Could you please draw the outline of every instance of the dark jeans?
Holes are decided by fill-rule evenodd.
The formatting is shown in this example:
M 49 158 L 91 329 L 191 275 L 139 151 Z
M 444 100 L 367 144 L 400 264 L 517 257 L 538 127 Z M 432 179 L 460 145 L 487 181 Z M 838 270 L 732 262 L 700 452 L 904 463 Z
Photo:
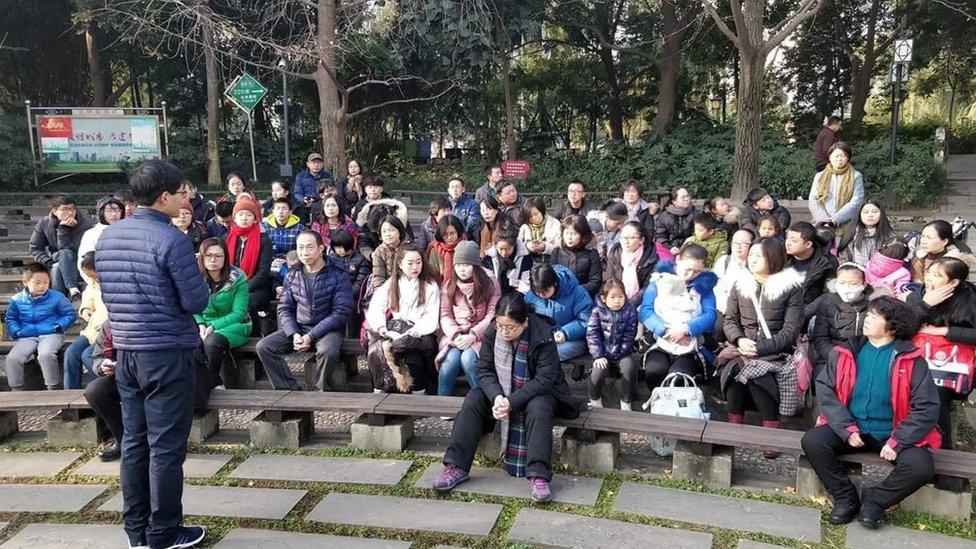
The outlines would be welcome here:
M 808 460 L 828 492 L 836 503 L 858 501 L 857 491 L 849 476 L 845 467 L 839 460 L 838 456 L 864 452 L 879 453 L 883 444 L 869 435 L 860 434 L 865 446 L 858 448 L 853 448 L 843 440 L 828 426 L 824 425 L 810 430 L 804 434 L 801 443 Z M 934 465 L 931 451 L 925 448 L 911 447 L 898 452 L 894 469 L 880 484 L 863 490 L 861 500 L 872 502 L 885 510 L 900 502 L 930 481 L 934 475 Z
M 84 396 L 97 416 L 103 420 L 117 442 L 121 443 L 123 434 L 123 422 L 120 396 L 116 381 L 114 376 L 103 376 L 95 379 L 86 386 Z
M 64 354 L 63 373 L 63 385 L 65 390 L 82 389 L 82 384 L 83 372 L 89 370 L 92 366 L 92 349 L 91 342 L 83 335 L 79 335 L 75 340 L 67 349 Z
M 69 249 L 59 250 L 53 255 L 56 262 L 51 269 L 51 283 L 53 288 L 66 296 L 70 296 L 69 290 L 72 288 L 78 288 L 81 282 L 81 278 L 77 264 L 77 255 L 76 251 Z
M 249 316 L 252 321 L 252 337 L 263 337 L 271 334 L 275 330 L 271 327 L 276 323 L 275 315 L 277 311 L 270 309 L 270 305 L 272 290 L 270 287 L 250 289 L 249 298 Z
M 668 374 L 677 372 L 686 374 L 693 377 L 700 373 L 695 352 L 681 355 L 672 355 L 662 350 L 654 350 L 647 353 L 643 364 L 646 385 L 652 392 L 654 388 L 658 387 Z
M 226 355 L 230 348 L 230 344 L 227 338 L 213 331 L 202 344 L 202 348 L 212 377 L 215 378 L 219 375 L 221 379 L 221 383 L 225 383 L 229 379 L 233 379 L 233 376 L 229 376 L 226 370 L 228 363 Z
M 590 400 L 596 400 L 601 399 L 605 380 L 614 369 L 619 370 L 621 378 L 621 400 L 629 404 L 637 399 L 637 364 L 632 354 L 617 360 L 609 360 L 606 368 L 601 369 L 593 368 L 588 389 Z
M 264 369 L 275 390 L 300 390 L 298 383 L 285 360 L 285 355 L 294 353 L 293 338 L 287 335 L 284 331 L 279 330 L 260 340 L 256 347 L 257 353 Z M 316 355 L 316 366 L 315 389 L 322 391 L 333 388 L 329 387 L 327 381 L 332 369 L 345 366 L 340 364 L 339 359 L 343 333 L 338 331 L 332 331 L 313 343 Z
M 452 464 L 466 471 L 470 470 L 480 437 L 494 429 L 495 423 L 491 410 L 493 405 L 480 387 L 469 391 L 454 422 L 450 443 L 443 460 L 445 464 Z M 525 410 L 526 443 L 527 449 L 527 466 L 526 471 L 528 477 L 540 477 L 550 480 L 552 476 L 550 464 L 552 445 L 553 416 L 556 400 L 551 394 L 542 394 L 529 401 Z
M 728 412 L 741 414 L 750 409 L 755 409 L 765 421 L 779 421 L 779 402 L 778 397 L 772 397 L 774 393 L 770 392 L 770 384 L 778 396 L 778 386 L 774 376 L 770 373 L 750 381 L 745 384 L 739 382 L 734 379 L 729 380 L 725 393 Z
M 131 541 L 146 537 L 151 547 L 168 547 L 177 536 L 182 519 L 183 468 L 192 418 L 195 390 L 193 349 L 177 349 L 136 351 L 118 350 L 118 361 L 115 378 L 121 399 L 124 431 L 122 439 L 121 480 L 124 527 Z

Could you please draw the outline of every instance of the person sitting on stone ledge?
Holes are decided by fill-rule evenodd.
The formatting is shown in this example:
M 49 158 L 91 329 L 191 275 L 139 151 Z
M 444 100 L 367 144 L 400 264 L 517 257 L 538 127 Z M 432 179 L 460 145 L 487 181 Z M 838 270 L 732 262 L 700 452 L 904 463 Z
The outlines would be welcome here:
M 493 432 L 496 422 L 500 422 L 501 441 L 500 448 L 506 472 L 514 477 L 528 477 L 534 502 L 551 501 L 551 457 L 553 416 L 572 420 L 579 416 L 580 405 L 574 400 L 563 373 L 553 336 L 555 326 L 532 312 L 522 294 L 514 292 L 501 298 L 495 309 L 495 322 L 486 329 L 478 360 L 478 386 L 469 391 L 454 422 L 450 443 L 443 460 L 445 468 L 432 485 L 437 492 L 448 492 L 468 479 L 478 442 L 483 434 Z
M 828 519 L 831 524 L 847 524 L 855 518 L 866 527 L 877 530 L 881 525 L 884 511 L 900 502 L 930 481 L 935 473 L 932 452 L 941 446 L 941 435 L 936 426 L 939 417 L 940 399 L 922 353 L 909 340 L 916 331 L 914 316 L 910 308 L 893 297 L 885 296 L 870 302 L 862 335 L 835 347 L 827 366 L 816 379 L 816 396 L 823 410 L 815 427 L 806 432 L 802 440 L 802 447 L 812 467 L 834 501 L 834 507 Z M 880 453 L 880 457 L 895 464 L 894 470 L 878 485 L 863 489 L 860 497 L 838 456 L 867 451 Z

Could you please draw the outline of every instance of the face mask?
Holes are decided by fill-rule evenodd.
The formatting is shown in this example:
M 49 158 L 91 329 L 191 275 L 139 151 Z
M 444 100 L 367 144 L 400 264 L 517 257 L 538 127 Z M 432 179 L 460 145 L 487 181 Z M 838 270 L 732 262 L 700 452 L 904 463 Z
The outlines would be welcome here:
M 850 303 L 859 297 L 865 289 L 864 285 L 851 287 L 838 287 L 837 292 L 843 302 Z

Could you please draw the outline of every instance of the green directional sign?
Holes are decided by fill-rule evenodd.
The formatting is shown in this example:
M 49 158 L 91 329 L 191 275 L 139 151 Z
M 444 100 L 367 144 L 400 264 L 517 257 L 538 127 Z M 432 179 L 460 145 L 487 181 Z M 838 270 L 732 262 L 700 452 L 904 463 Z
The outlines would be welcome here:
M 245 72 L 234 80 L 225 91 L 225 95 L 240 108 L 247 112 L 252 111 L 257 104 L 267 93 L 266 88 L 250 74 Z

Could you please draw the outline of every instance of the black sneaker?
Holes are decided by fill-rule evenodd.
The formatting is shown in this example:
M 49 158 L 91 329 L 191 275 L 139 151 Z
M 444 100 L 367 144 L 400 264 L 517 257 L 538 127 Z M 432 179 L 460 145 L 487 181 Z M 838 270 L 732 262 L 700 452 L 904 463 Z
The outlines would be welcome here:
M 193 547 L 202 541 L 205 536 L 205 529 L 201 526 L 188 526 L 180 528 L 180 532 L 175 541 L 165 549 L 183 549 Z
M 828 523 L 838 525 L 847 524 L 853 521 L 857 516 L 860 509 L 860 504 L 857 500 L 849 501 L 840 500 L 842 501 L 836 501 L 828 519 Z
M 575 382 L 579 382 L 583 380 L 585 376 L 584 363 L 578 362 L 574 364 L 571 375 L 571 379 Z
M 99 457 L 101 461 L 105 462 L 109 462 L 118 460 L 121 456 L 121 450 L 117 441 L 106 447 L 100 452 Z
M 866 501 L 862 504 L 860 514 L 858 517 L 858 522 L 863 526 L 870 529 L 875 530 L 879 529 L 882 525 L 882 521 L 884 514 L 884 509 L 874 503 Z

